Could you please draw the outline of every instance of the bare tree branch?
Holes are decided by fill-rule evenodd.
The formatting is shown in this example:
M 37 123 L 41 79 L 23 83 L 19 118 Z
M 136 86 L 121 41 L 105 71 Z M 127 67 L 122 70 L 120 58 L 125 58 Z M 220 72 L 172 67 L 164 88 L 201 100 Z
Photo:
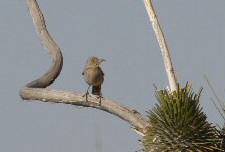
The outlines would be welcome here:
M 160 47 L 164 61 L 165 66 L 171 91 L 176 91 L 178 89 L 176 76 L 175 73 L 172 63 L 172 62 L 168 46 L 167 45 L 166 41 L 159 23 L 154 9 L 151 0 L 144 0 L 144 3 L 148 14 L 151 22 Z
M 146 130 L 145 129 L 148 125 L 148 123 L 146 119 L 139 113 L 135 110 L 132 109 L 117 102 L 106 99 L 102 99 L 102 102 L 100 106 L 99 104 L 99 100 L 98 96 L 92 95 L 91 94 L 88 98 L 88 102 L 83 96 L 85 94 L 74 92 L 69 92 L 58 90 L 47 89 L 37 88 L 22 88 L 21 93 L 22 91 L 21 96 L 26 100 L 37 100 L 45 102 L 48 102 L 61 103 L 74 105 L 86 107 L 90 107 L 102 110 L 117 116 L 131 124 L 133 128 L 137 131 L 143 136 Z
M 63 58 L 60 49 L 54 41 L 52 37 L 50 35 L 46 27 L 46 26 L 43 14 L 42 14 L 37 2 L 35 1 L 37 0 L 26 0 L 27 3 L 29 8 L 30 13 L 33 19 L 34 24 L 36 28 L 36 30 L 41 42 L 43 45 L 47 50 L 53 59 L 53 64 L 51 68 L 48 72 L 38 79 L 31 82 L 26 85 L 27 87 L 38 88 L 44 88 L 52 84 L 56 78 L 57 78 L 61 71 L 63 64 Z
M 97 96 L 92 95 L 87 99 L 90 101 L 86 101 L 86 98 L 80 93 L 64 91 L 60 90 L 44 89 L 45 88 L 53 83 L 60 73 L 62 68 L 63 62 L 63 58 L 60 49 L 49 34 L 46 27 L 44 17 L 39 8 L 38 4 L 36 0 L 26 0 L 30 12 L 34 22 L 35 28 L 36 26 L 37 33 L 43 45 L 49 52 L 49 53 L 53 59 L 53 64 L 49 71 L 40 78 L 29 83 L 25 86 L 21 88 L 20 93 L 20 97 L 25 100 L 37 100 L 45 102 L 50 102 L 68 104 L 86 107 L 90 107 L 102 110 L 117 116 L 126 121 L 143 137 L 146 132 L 146 127 L 149 125 L 147 121 L 141 114 L 134 110 L 117 102 L 106 99 L 102 100 L 101 106 L 99 106 L 99 99 L 97 99 Z

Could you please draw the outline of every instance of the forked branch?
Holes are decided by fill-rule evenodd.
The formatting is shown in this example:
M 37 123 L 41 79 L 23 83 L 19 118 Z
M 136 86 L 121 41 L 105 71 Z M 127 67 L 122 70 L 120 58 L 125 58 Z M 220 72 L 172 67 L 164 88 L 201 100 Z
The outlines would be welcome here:
M 45 88 L 53 83 L 60 73 L 62 68 L 63 62 L 63 58 L 60 49 L 49 34 L 46 27 L 44 17 L 40 9 L 36 0 L 26 0 L 28 7 L 32 17 L 39 37 L 42 44 L 46 48 L 53 59 L 53 64 L 49 71 L 40 78 L 29 83 L 20 89 L 20 97 L 25 100 L 37 100 L 45 102 L 50 102 L 68 104 L 86 107 L 90 107 L 99 109 L 115 115 L 128 122 L 139 134 L 144 135 L 146 131 L 148 124 L 147 120 L 139 113 L 135 110 L 117 102 L 106 99 L 102 100 L 101 107 L 98 103 L 98 99 L 94 95 L 88 98 L 88 102 L 84 96 L 83 98 L 83 93 L 71 92 L 59 90 L 45 89 Z

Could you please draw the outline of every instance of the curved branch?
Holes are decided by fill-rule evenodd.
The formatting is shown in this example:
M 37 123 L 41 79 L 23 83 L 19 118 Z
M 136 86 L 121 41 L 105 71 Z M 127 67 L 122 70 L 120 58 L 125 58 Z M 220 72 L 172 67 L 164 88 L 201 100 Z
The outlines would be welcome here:
M 141 135 L 143 136 L 145 134 L 148 123 L 146 119 L 139 113 L 135 110 L 132 109 L 117 102 L 106 99 L 102 99 L 101 105 L 99 105 L 99 100 L 98 96 L 92 95 L 89 96 L 87 102 L 86 99 L 82 93 L 72 92 L 48 89 L 30 88 L 22 88 L 22 92 L 21 94 L 24 100 L 37 100 L 45 102 L 50 102 L 68 104 L 86 107 L 90 107 L 105 111 L 112 114 L 117 116 L 131 124 L 134 129 Z
M 26 85 L 26 87 L 39 88 L 45 88 L 53 83 L 60 73 L 63 65 L 63 58 L 60 49 L 54 41 L 52 37 L 50 35 L 46 27 L 46 26 L 43 14 L 42 14 L 37 2 L 35 1 L 37 0 L 26 0 L 27 3 L 29 8 L 30 13 L 33 18 L 33 21 L 36 28 L 36 30 L 41 42 L 43 45 L 47 50 L 53 59 L 53 63 L 52 66 L 48 72 L 38 79 L 31 82 Z
M 173 67 L 171 58 L 168 46 L 167 45 L 166 41 L 159 23 L 154 9 L 151 0 L 144 0 L 144 3 L 149 16 L 151 22 L 160 47 L 163 57 L 166 70 L 168 78 L 171 91 L 176 91 L 178 88 L 177 81 L 174 69 Z
M 86 98 L 80 93 L 64 91 L 48 89 L 42 89 L 52 84 L 56 78 L 57 78 L 61 71 L 63 63 L 63 58 L 60 49 L 49 34 L 46 27 L 44 18 L 36 0 L 26 0 L 37 31 L 39 37 L 41 41 L 44 46 L 48 50 L 50 54 L 53 59 L 53 64 L 49 71 L 40 78 L 29 83 L 24 87 L 21 88 L 20 93 L 20 97 L 25 100 L 37 100 L 45 102 L 50 102 L 68 104 L 86 107 L 90 107 L 102 110 L 117 116 L 131 124 L 136 131 L 143 136 L 146 132 L 146 128 L 148 124 L 147 120 L 140 114 L 137 111 L 130 108 L 114 101 L 111 101 L 107 99 L 102 99 L 101 107 L 99 104 L 99 99 L 94 95 L 93 95 L 87 99 L 90 101 L 86 101 Z

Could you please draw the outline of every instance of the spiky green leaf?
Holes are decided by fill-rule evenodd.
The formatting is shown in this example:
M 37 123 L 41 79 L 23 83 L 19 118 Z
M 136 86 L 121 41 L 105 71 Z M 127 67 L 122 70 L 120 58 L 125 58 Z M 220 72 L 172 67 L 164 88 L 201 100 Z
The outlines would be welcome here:
M 158 152 L 177 152 L 187 152 L 191 151 L 196 152 L 209 152 L 222 151 L 218 148 L 218 144 L 221 140 L 218 132 L 216 128 L 205 119 L 207 119 L 206 115 L 202 112 L 202 108 L 200 108 L 199 101 L 202 89 L 200 89 L 199 93 L 195 94 L 192 90 L 191 86 L 187 84 L 183 89 L 179 88 L 177 92 L 171 93 L 167 90 L 156 91 L 156 97 L 159 103 L 156 107 L 149 111 L 148 115 L 150 126 L 145 137 L 143 141 L 144 146 L 147 151 Z

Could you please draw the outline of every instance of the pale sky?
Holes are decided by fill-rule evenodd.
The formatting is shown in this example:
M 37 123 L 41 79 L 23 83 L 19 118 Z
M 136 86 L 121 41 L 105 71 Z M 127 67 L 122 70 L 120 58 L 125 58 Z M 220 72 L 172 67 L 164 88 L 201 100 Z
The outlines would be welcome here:
M 2 0 L 0 6 L 0 25 L 1 59 L 0 70 L 1 77 L 0 84 L 0 90 L 2 98 L 0 105 L 0 151 L 7 152 L 122 152 L 134 152 L 140 149 L 138 141 L 141 137 L 132 130 L 129 124 L 111 114 L 91 108 L 80 108 L 69 105 L 44 103 L 38 101 L 32 102 L 22 101 L 19 95 L 19 90 L 22 86 L 45 73 L 52 63 L 51 58 L 43 48 L 38 38 L 26 4 L 25 0 Z M 135 109 L 144 115 L 157 103 L 154 93 L 153 82 L 160 88 L 164 88 L 168 83 L 160 50 L 147 15 L 143 2 L 139 0 L 71 0 L 64 1 L 60 0 L 38 0 L 45 17 L 48 29 L 60 47 L 64 56 L 64 66 L 60 76 L 50 88 L 62 90 L 85 92 L 87 86 L 81 74 L 88 57 L 94 55 L 108 60 L 102 65 L 105 75 L 105 81 L 103 87 L 103 94 L 106 98 L 118 101 Z M 187 1 L 181 0 L 166 1 L 162 0 L 154 0 L 154 4 L 170 50 L 179 82 L 184 86 L 187 80 L 192 83 L 195 91 L 202 87 L 204 88 L 201 99 L 201 105 L 211 123 L 222 125 L 223 121 L 210 99 L 213 95 L 202 74 L 207 74 L 212 80 L 221 99 L 225 98 L 225 67 L 225 0 L 219 0 L 215 1 L 209 0 L 200 1 L 192 0 Z

